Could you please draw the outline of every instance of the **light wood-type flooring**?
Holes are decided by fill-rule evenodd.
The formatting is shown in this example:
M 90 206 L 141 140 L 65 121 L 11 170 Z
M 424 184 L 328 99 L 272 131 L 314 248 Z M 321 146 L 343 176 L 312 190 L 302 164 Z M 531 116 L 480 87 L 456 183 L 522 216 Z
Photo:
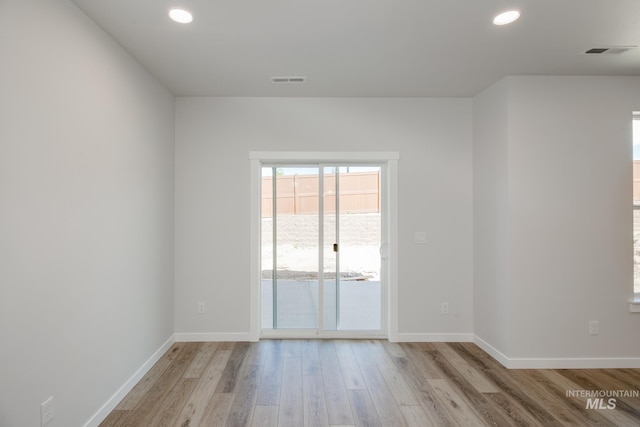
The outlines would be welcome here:
M 101 426 L 178 426 L 182 427 L 213 426 L 289 426 L 293 427 L 316 426 L 501 426 L 640 426 L 640 397 L 616 397 L 612 409 L 608 396 L 594 408 L 587 409 L 588 397 L 569 397 L 567 393 L 585 390 L 637 392 L 640 388 L 640 369 L 578 370 L 508 370 L 472 343 L 392 343 L 382 340 L 263 340 L 256 343 L 236 342 L 176 343 L 168 351 L 103 422 Z

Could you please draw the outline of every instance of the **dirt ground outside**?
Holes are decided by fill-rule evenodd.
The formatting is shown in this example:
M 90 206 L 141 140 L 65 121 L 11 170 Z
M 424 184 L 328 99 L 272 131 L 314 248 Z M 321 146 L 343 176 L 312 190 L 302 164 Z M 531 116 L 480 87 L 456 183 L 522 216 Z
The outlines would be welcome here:
M 343 215 L 340 219 L 340 269 L 346 277 L 363 277 L 369 280 L 379 280 L 380 270 L 380 242 L 381 230 L 379 213 Z M 277 218 L 278 245 L 277 252 L 278 270 L 283 273 L 289 271 L 296 278 L 305 273 L 318 275 L 318 215 L 282 215 Z M 273 269 L 273 249 L 272 245 L 273 223 L 271 218 L 262 218 L 262 263 L 263 277 Z M 332 247 L 335 238 L 332 234 L 336 224 L 330 220 L 325 223 L 325 271 L 335 271 L 335 258 Z

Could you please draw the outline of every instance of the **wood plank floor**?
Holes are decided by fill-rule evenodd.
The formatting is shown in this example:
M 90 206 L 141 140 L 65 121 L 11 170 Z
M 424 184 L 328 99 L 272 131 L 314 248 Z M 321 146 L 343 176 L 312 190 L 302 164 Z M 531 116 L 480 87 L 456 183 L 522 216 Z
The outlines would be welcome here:
M 297 427 L 346 426 L 416 427 L 439 426 L 640 426 L 640 396 L 616 396 L 613 409 L 607 397 L 595 407 L 587 408 L 588 397 L 568 396 L 569 392 L 620 390 L 636 394 L 640 388 L 640 369 L 584 370 L 507 370 L 472 343 L 391 343 L 379 340 L 264 340 L 257 343 L 236 342 L 220 343 L 175 343 L 100 426 L 178 426 L 182 427 L 213 426 Z

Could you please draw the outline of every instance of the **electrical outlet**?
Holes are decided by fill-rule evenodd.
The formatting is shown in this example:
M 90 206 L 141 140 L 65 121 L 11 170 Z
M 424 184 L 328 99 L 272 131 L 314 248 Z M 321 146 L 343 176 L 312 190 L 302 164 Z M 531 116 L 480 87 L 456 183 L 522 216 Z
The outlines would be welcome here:
M 599 333 L 599 322 L 597 321 L 589 321 L 589 335 L 598 335 Z
M 414 240 L 415 244 L 426 244 L 426 238 L 427 240 L 426 233 L 427 232 L 415 232 L 414 235 Z
M 197 313 L 200 314 L 204 314 L 206 311 L 205 302 L 201 301 L 199 301 L 197 307 Z
M 449 313 L 449 303 L 441 303 L 441 314 L 444 315 L 448 315 Z
M 53 420 L 54 416 L 53 411 L 53 395 L 40 405 L 41 423 L 41 427 L 46 425 Z

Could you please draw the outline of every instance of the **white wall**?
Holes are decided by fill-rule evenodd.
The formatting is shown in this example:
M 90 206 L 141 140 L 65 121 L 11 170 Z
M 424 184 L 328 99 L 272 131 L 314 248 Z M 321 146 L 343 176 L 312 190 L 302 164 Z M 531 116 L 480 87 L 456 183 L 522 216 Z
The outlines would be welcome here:
M 40 426 L 39 404 L 53 395 L 55 420 L 49 426 L 82 426 L 173 333 L 173 97 L 68 0 L 3 0 L 0 7 L 0 426 Z
M 250 249 L 249 244 L 249 151 L 399 151 L 399 330 L 401 338 L 428 339 L 431 334 L 472 334 L 472 201 L 471 100 L 465 99 L 197 98 L 178 98 L 176 102 L 176 311 L 176 333 L 249 334 Z M 414 231 L 427 231 L 429 244 L 421 246 L 413 244 Z M 450 302 L 451 314 L 445 317 L 440 314 L 440 302 Z M 197 300 L 207 302 L 207 314 L 196 315 Z
M 474 331 L 475 335 L 488 342 L 502 353 L 508 354 L 510 306 L 507 263 L 508 255 L 508 193 L 508 164 L 509 118 L 508 81 L 505 79 L 477 96 L 473 99 L 474 119 L 473 164 L 474 224 Z
M 574 361 L 583 358 L 599 359 L 585 364 L 616 365 L 616 358 L 631 358 L 622 364 L 640 365 L 640 341 L 636 338 L 640 325 L 640 315 L 628 311 L 628 302 L 632 294 L 631 128 L 631 112 L 640 109 L 640 78 L 590 77 L 510 77 L 489 90 L 504 96 L 504 84 L 508 86 L 508 140 L 506 150 L 508 175 L 507 240 L 497 244 L 508 251 L 508 259 L 499 261 L 508 272 L 507 297 L 510 306 L 508 347 L 497 341 L 497 349 L 505 348 L 505 355 L 516 365 L 523 358 L 528 364 L 550 358 L 557 366 L 565 357 Z M 476 325 L 491 324 L 490 308 L 500 311 L 503 301 L 495 295 L 477 314 Z M 600 321 L 600 335 L 588 336 L 589 320 Z M 476 193 L 476 212 L 494 202 L 489 198 L 479 202 L 481 194 Z M 482 286 L 481 270 L 476 269 L 476 281 Z M 477 329 L 491 342 L 489 332 Z M 476 238 L 481 238 L 483 231 L 476 227 Z M 491 95 L 486 93 L 477 98 L 481 101 Z M 476 119 L 484 112 L 476 110 Z

